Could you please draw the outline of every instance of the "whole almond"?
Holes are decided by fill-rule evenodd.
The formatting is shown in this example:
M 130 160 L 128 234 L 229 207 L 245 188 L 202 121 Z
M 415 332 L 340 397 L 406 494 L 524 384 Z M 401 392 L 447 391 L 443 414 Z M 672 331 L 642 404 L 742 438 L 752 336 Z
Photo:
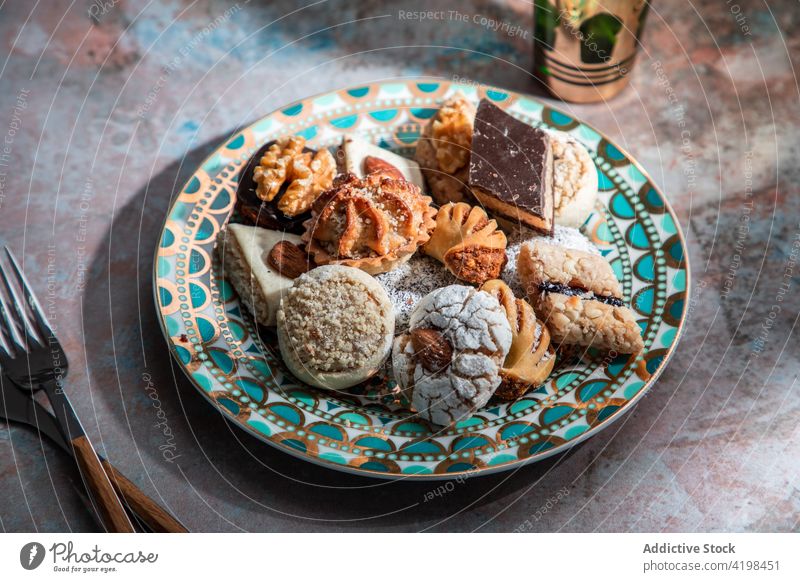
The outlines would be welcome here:
M 396 167 L 383 159 L 373 156 L 366 156 L 363 161 L 364 171 L 366 175 L 378 173 L 385 177 L 395 179 L 404 179 L 402 172 Z
M 268 255 L 267 260 L 268 264 L 281 275 L 291 279 L 297 278 L 297 277 L 313 268 L 313 264 L 307 254 L 294 243 L 287 241 L 280 241 L 273 246 Z
M 452 347 L 442 333 L 435 329 L 429 328 L 420 328 L 411 331 L 411 338 L 412 346 L 423 367 L 430 372 L 437 372 L 442 370 L 449 366 L 453 355 L 453 351 Z

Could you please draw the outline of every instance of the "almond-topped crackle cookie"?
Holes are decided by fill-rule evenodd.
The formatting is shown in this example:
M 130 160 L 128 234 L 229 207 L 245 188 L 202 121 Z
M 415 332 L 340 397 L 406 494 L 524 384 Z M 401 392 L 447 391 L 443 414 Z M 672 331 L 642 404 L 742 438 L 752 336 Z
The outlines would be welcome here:
M 499 276 L 507 260 L 505 249 L 507 244 L 506 236 L 498 227 L 495 220 L 490 220 L 483 209 L 463 203 L 448 203 L 440 208 L 436 218 L 436 226 L 430 239 L 422 248 L 424 253 L 441 261 L 454 276 L 464 281 L 479 285 L 490 279 L 495 279 Z
M 601 257 L 577 250 L 568 249 L 538 241 L 523 244 L 518 258 L 517 269 L 522 284 L 533 303 L 537 316 L 545 321 L 556 344 L 592 346 L 621 353 L 636 354 L 643 349 L 643 339 L 633 311 L 624 305 L 621 287 L 608 263 Z
M 412 405 L 421 417 L 439 425 L 447 426 L 469 417 L 486 404 L 501 382 L 500 369 L 512 344 L 512 333 L 506 314 L 494 296 L 467 286 L 453 285 L 438 289 L 424 297 L 417 306 L 411 317 L 409 332 L 396 337 L 393 347 L 392 361 L 394 373 L 400 387 L 411 392 Z

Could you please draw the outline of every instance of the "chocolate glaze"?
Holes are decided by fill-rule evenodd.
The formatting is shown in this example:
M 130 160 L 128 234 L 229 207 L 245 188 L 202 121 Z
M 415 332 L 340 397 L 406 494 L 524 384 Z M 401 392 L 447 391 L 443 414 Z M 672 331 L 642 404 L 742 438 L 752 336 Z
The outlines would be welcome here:
M 617 297 L 602 295 L 598 295 L 578 287 L 549 282 L 539 283 L 539 290 L 543 293 L 557 293 L 570 296 L 579 296 L 581 299 L 594 300 L 610 305 L 620 307 L 624 305 L 623 301 Z
M 546 208 L 544 197 L 551 188 L 547 188 L 545 181 L 552 178 L 546 167 L 550 145 L 550 139 L 547 133 L 518 120 L 484 98 L 480 102 L 475 119 L 472 141 L 469 174 L 469 185 L 479 188 L 505 203 L 516 206 L 551 222 L 553 216 L 545 216 Z
M 294 217 L 287 216 L 278 210 L 277 204 L 289 186 L 285 182 L 278 194 L 271 202 L 264 202 L 256 194 L 257 184 L 253 178 L 254 171 L 263 156 L 275 140 L 263 145 L 250 159 L 240 173 L 236 196 L 236 208 L 240 222 L 265 228 L 299 234 L 304 232 L 303 222 L 311 217 L 310 211 Z M 304 148 L 304 152 L 314 152 L 315 150 Z

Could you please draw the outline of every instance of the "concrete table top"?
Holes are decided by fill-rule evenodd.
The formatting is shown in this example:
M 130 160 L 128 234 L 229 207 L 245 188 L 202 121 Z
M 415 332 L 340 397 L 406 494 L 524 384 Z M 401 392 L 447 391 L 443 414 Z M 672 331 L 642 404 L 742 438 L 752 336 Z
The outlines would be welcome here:
M 560 106 L 609 135 L 641 161 L 672 202 L 688 240 L 693 286 L 686 331 L 674 358 L 650 393 L 620 422 L 565 455 L 514 472 L 453 483 L 438 495 L 425 495 L 443 484 L 376 481 L 340 474 L 299 461 L 260 442 L 225 422 L 172 364 L 152 307 L 152 252 L 171 197 L 204 156 L 236 128 L 300 97 L 349 85 L 402 76 L 454 77 L 544 95 L 531 77 L 532 7 L 530 2 L 416 0 L 302 3 L 206 0 L 145 3 L 120 0 L 30 2 L 11 0 L 0 7 L 0 242 L 14 249 L 46 306 L 72 364 L 67 389 L 94 443 L 117 467 L 197 531 L 798 531 L 800 516 L 800 401 L 798 336 L 800 229 L 800 13 L 794 0 L 657 3 L 652 7 L 630 87 L 608 103 Z M 78 493 L 79 478 L 70 460 L 25 427 L 0 425 L 0 528 L 4 531 L 96 531 Z M 423 9 L 459 12 L 435 21 L 412 21 L 398 13 Z M 488 19 L 520 26 L 493 29 Z

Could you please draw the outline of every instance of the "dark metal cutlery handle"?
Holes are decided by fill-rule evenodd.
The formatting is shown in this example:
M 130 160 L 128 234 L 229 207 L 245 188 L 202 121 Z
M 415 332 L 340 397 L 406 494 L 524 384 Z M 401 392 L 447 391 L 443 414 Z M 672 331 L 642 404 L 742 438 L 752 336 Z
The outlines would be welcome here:
M 102 459 L 102 465 L 117 492 L 136 516 L 148 526 L 155 533 L 187 533 L 188 529 L 143 492 L 132 482 L 116 469 L 109 461 Z

